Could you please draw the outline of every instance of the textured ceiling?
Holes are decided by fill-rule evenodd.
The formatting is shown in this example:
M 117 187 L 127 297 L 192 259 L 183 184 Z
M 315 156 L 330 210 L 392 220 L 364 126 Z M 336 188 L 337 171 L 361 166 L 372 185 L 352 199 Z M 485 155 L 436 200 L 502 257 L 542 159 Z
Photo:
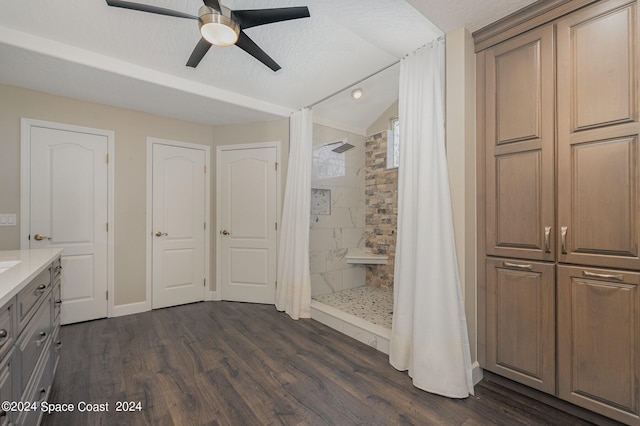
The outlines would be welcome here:
M 110 7 L 102 0 L 28 1 L 0 1 L 0 83 L 36 89 L 57 94 L 199 122 L 214 124 L 247 122 L 283 116 L 326 97 L 397 61 L 405 55 L 442 34 L 439 27 L 446 31 L 464 26 L 474 30 L 528 4 L 531 0 L 491 0 L 485 1 L 405 0 L 222 0 L 223 4 L 231 9 L 252 9 L 307 5 L 311 18 L 284 22 L 247 29 L 247 34 L 283 67 L 276 74 L 237 47 L 221 48 L 213 46 L 196 69 L 184 66 L 199 37 L 196 21 Z M 397 72 L 392 68 L 367 85 L 367 96 L 356 107 L 339 99 L 326 101 L 325 115 L 334 115 L 351 127 L 365 128 L 397 98 Z M 202 4 L 202 0 L 140 0 L 139 2 L 195 14 Z M 323 105 L 318 105 L 316 114 L 323 114 Z

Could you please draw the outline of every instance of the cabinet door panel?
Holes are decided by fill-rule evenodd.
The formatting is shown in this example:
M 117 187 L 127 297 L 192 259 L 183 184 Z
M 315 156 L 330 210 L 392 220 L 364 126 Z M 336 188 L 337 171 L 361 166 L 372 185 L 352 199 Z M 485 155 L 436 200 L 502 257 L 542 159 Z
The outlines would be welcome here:
M 558 257 L 561 262 L 589 265 L 634 269 L 640 268 L 640 226 L 640 206 L 638 133 L 640 129 L 638 122 L 637 39 L 637 22 L 638 12 L 636 4 L 618 0 L 598 3 L 558 21 L 558 225 L 560 229 L 556 236 L 560 252 Z
M 509 259 L 488 258 L 486 262 L 487 290 L 487 364 L 484 368 L 547 393 L 555 393 L 555 266 L 548 264 Z
M 485 53 L 486 143 L 486 254 L 541 260 L 554 260 L 554 248 L 549 239 L 553 229 L 554 215 L 554 140 L 553 27 L 547 26 L 515 38 L 490 49 Z
M 563 266 L 558 266 L 558 372 L 559 396 L 563 399 L 629 424 L 639 424 L 640 420 L 640 274 L 623 271 Z

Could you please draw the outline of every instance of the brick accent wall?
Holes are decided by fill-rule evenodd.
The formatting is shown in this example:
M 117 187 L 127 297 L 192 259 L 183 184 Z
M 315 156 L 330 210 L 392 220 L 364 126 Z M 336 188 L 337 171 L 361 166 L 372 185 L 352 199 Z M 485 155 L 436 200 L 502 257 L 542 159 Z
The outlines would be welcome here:
M 372 253 L 389 255 L 389 262 L 385 265 L 367 265 L 366 284 L 372 286 L 389 290 L 393 289 L 393 278 L 396 242 L 398 194 L 398 168 L 386 169 L 387 143 L 387 132 L 385 131 L 367 138 L 365 148 L 365 173 L 366 225 L 365 232 L 366 246 Z

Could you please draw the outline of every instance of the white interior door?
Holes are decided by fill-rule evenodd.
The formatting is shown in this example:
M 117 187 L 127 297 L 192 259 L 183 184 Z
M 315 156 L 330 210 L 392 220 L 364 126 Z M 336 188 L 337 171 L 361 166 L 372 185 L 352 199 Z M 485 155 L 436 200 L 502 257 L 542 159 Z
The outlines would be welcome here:
M 277 216 L 278 196 L 277 146 L 247 149 L 219 149 L 218 154 L 218 175 L 219 188 L 218 199 L 219 225 L 219 258 L 221 299 L 226 300 L 275 304 L 276 275 Z
M 108 136 L 53 128 L 31 126 L 30 131 L 30 199 L 29 248 L 59 247 L 64 249 L 62 257 L 62 278 L 61 295 L 62 299 L 61 322 L 65 324 L 105 317 L 108 313 L 107 296 L 108 274 L 108 240 L 107 235 L 108 207 Z
M 205 291 L 205 163 L 205 150 L 154 143 L 152 147 L 152 300 L 153 309 L 205 300 Z

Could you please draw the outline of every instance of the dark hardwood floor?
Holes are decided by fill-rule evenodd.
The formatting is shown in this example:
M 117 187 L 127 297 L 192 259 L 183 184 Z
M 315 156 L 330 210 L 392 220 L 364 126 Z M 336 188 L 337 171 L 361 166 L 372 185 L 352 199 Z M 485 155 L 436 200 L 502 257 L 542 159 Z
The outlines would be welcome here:
M 387 356 L 313 320 L 294 321 L 271 306 L 228 302 L 203 302 L 134 315 L 65 326 L 61 329 L 62 355 L 49 403 L 73 403 L 77 411 L 44 415 L 43 425 L 359 425 L 413 424 L 418 425 L 585 425 L 589 423 L 495 384 L 482 383 L 476 387 L 476 395 L 463 400 L 455 400 L 429 394 L 412 386 L 410 378 L 389 365 Z M 109 412 L 78 412 L 81 402 L 109 404 Z M 116 412 L 117 401 L 140 403 L 140 411 Z

